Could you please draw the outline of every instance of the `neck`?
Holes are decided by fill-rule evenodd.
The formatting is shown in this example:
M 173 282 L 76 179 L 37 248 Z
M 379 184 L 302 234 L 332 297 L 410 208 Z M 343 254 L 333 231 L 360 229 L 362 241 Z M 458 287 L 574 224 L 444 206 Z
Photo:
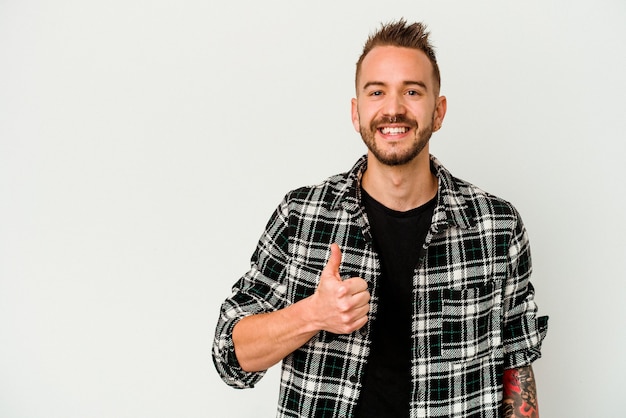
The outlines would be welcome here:
M 431 173 L 428 150 L 424 149 L 415 159 L 408 163 L 400 166 L 387 166 L 379 162 L 372 154 L 368 154 L 368 165 L 362 179 L 362 186 L 370 196 L 388 208 L 399 211 L 406 211 L 420 206 L 431 200 L 437 193 L 438 184 L 436 176 Z

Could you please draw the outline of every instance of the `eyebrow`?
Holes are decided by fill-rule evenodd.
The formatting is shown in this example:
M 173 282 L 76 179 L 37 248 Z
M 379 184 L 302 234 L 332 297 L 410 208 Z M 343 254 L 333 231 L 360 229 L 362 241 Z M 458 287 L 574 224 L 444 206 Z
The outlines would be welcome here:
M 428 91 L 428 89 L 425 83 L 421 81 L 415 81 L 409 80 L 411 81 L 406 81 L 402 82 L 403 86 L 410 86 L 415 85 L 420 87 L 426 91 Z M 387 85 L 386 83 L 379 81 L 369 81 L 363 86 L 363 90 L 365 90 L 373 86 L 381 86 L 383 87 Z

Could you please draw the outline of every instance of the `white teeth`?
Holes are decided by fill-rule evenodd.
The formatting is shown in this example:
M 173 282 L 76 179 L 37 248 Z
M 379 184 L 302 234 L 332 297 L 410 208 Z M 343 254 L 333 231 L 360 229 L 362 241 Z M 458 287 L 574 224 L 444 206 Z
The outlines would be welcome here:
M 406 127 L 385 127 L 380 129 L 383 134 L 392 134 L 390 135 L 406 133 L 409 129 Z

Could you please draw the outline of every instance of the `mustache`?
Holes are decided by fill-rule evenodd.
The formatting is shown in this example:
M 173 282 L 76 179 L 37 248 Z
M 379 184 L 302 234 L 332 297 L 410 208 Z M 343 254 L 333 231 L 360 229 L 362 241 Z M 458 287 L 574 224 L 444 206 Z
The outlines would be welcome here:
M 373 120 L 370 124 L 371 129 L 374 130 L 378 129 L 382 125 L 398 123 L 403 124 L 416 129 L 419 127 L 417 121 L 402 114 L 397 114 L 395 115 L 387 115 Z

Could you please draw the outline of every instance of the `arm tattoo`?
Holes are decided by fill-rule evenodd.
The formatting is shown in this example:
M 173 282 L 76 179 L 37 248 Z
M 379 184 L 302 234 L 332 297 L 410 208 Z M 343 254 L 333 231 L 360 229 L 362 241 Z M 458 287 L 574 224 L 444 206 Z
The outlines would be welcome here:
M 504 374 L 503 391 L 502 418 L 539 418 L 536 390 L 536 385 L 532 368 L 530 366 L 517 369 L 505 370 Z

